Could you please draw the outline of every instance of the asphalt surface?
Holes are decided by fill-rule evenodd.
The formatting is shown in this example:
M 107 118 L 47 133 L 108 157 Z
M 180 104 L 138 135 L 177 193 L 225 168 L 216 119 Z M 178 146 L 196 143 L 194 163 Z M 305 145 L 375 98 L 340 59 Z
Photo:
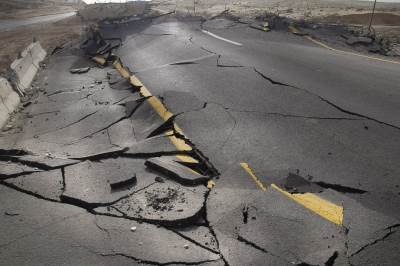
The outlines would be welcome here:
M 21 20 L 14 19 L 0 20 L 0 31 L 10 31 L 22 26 L 28 26 L 28 25 L 44 23 L 49 22 L 53 22 L 67 18 L 75 15 L 77 13 L 75 12 L 67 12 L 69 13 L 64 13 L 51 15 L 47 15 L 39 16 Z
M 122 38 L 122 46 L 114 51 L 128 70 L 144 84 L 133 86 L 111 66 L 102 68 L 87 60 L 78 47 L 67 47 L 51 57 L 35 84 L 38 91 L 15 120 L 15 125 L 0 136 L 1 192 L 0 256 L 4 265 L 52 264 L 149 265 L 396 265 L 399 259 L 400 187 L 399 76 L 400 65 L 338 53 L 319 47 L 303 37 L 293 35 L 284 30 L 265 32 L 225 19 L 208 20 L 161 18 L 101 27 L 104 38 Z M 92 69 L 82 74 L 73 74 L 68 70 L 88 66 Z

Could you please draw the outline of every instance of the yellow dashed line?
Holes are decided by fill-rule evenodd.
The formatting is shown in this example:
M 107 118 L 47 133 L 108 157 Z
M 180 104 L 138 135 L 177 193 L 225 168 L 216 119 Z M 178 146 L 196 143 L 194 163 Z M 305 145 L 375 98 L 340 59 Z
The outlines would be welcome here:
M 124 78 L 128 79 L 132 85 L 136 87 L 140 87 L 140 92 L 143 97 L 148 97 L 147 101 L 164 121 L 166 121 L 172 117 L 173 115 L 163 104 L 159 99 L 151 94 L 151 93 L 143 84 L 138 78 L 133 75 L 130 75 L 129 71 L 123 67 L 121 63 L 118 60 L 112 64 L 119 72 Z M 191 151 L 192 149 L 184 140 L 173 135 L 174 131 L 170 130 L 164 133 L 179 151 Z M 178 159 L 184 162 L 193 163 L 198 163 L 198 161 L 192 157 L 188 155 L 175 155 Z M 176 131 L 180 134 L 184 136 L 182 129 L 174 122 L 174 127 Z
M 207 184 L 207 188 L 211 189 L 216 185 L 214 181 L 213 180 L 209 180 Z
M 241 165 L 241 167 L 250 175 L 257 185 L 261 190 L 266 191 L 267 189 L 261 181 L 257 178 L 248 164 L 243 162 L 239 164 Z
M 343 207 L 339 206 L 320 197 L 316 195 L 311 193 L 297 194 L 292 194 L 280 188 L 276 184 L 271 184 L 271 187 L 280 192 L 284 195 L 317 214 L 327 220 L 331 222 L 339 225 L 343 225 Z M 239 163 L 244 169 L 252 178 L 261 190 L 266 191 L 267 189 L 265 186 L 254 173 L 250 167 L 247 163 Z
M 341 50 L 331 47 L 328 45 L 311 37 L 312 36 L 305 36 L 305 38 L 320 46 L 329 50 L 334 51 L 340 53 L 352 55 L 365 58 L 379 61 L 396 64 L 400 64 L 400 61 L 396 61 L 379 58 L 361 54 L 356 53 L 347 51 Z M 297 34 L 301 32 L 293 26 L 289 26 L 289 31 L 295 34 Z

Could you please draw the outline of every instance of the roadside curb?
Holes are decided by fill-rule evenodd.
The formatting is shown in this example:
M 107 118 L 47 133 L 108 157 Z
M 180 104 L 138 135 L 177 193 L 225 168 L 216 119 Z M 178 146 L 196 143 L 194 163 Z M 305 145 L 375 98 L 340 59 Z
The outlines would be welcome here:
M 13 113 L 15 109 L 16 109 L 20 102 L 20 99 L 18 95 L 12 88 L 9 82 L 4 78 L 0 77 L 0 129 L 5 125 L 11 113 Z

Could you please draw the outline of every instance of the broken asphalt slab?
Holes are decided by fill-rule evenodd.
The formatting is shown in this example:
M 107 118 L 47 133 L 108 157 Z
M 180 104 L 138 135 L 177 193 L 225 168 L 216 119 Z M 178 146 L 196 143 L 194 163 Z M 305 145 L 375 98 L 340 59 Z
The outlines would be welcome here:
M 192 187 L 188 188 L 166 180 L 162 183 L 158 182 L 136 193 L 124 198 L 109 207 L 120 213 L 122 217 L 129 218 L 136 220 L 171 226 L 179 227 L 194 221 L 202 214 L 204 206 L 205 199 L 208 189 L 203 186 Z M 95 211 L 99 213 L 108 213 L 107 207 Z
M 248 190 L 224 189 L 213 189 L 207 201 L 207 217 L 213 229 L 224 235 L 227 240 L 233 239 L 246 244 L 264 253 L 272 255 L 277 260 L 281 260 L 288 264 L 294 264 L 307 263 L 313 265 L 323 265 L 336 252 L 345 252 L 345 242 L 344 233 L 342 228 L 315 215 L 306 209 L 300 208 L 296 203 L 291 201 L 277 191 L 269 190 L 267 192 Z M 236 241 L 230 240 L 229 244 L 238 245 Z M 220 211 L 221 205 L 225 208 Z M 225 257 L 233 254 L 227 253 Z M 230 202 L 227 206 L 224 202 Z
M 60 197 L 63 192 L 64 188 L 64 181 L 61 169 L 56 169 L 56 170 L 37 172 L 31 174 L 23 175 L 10 179 L 4 181 L 4 184 L 16 189 L 25 193 L 30 194 L 36 197 L 50 200 L 55 201 L 60 201 Z
M 19 176 L 19 175 L 28 174 L 41 171 L 41 170 L 35 167 L 31 167 L 20 163 L 17 163 L 9 161 L 0 161 L 0 180 L 2 180 Z
M 205 184 L 211 177 L 204 176 L 181 164 L 177 161 L 165 158 L 153 158 L 146 160 L 145 165 L 151 169 L 160 172 L 179 183 L 192 186 L 195 185 Z
M 108 265 L 157 264 L 189 263 L 198 264 L 204 262 L 218 260 L 219 256 L 189 241 L 170 230 L 150 224 L 139 223 L 129 220 L 119 218 L 95 216 L 78 207 L 35 199 L 28 195 L 24 195 L 2 186 L 1 191 L 1 199 L 5 206 L 0 207 L 2 218 L 0 229 L 3 232 L 0 245 L 2 261 L 9 265 L 49 264 L 70 262 L 71 264 Z M 12 211 L 19 214 L 16 216 L 8 216 L 3 213 Z M 52 246 L 51 250 L 46 249 L 39 251 L 46 246 Z M 134 232 L 130 231 L 132 226 L 138 229 Z
M 75 165 L 69 166 L 65 168 L 65 190 L 62 195 L 62 201 L 82 206 L 87 208 L 99 206 L 110 205 L 115 202 L 136 192 L 149 186 L 154 183 L 154 175 L 150 174 L 145 174 L 143 160 L 135 159 L 122 158 L 119 160 L 112 159 L 95 162 L 86 161 Z M 113 188 L 114 184 L 123 182 L 127 183 L 117 189 Z M 133 182 L 125 182 L 130 179 Z

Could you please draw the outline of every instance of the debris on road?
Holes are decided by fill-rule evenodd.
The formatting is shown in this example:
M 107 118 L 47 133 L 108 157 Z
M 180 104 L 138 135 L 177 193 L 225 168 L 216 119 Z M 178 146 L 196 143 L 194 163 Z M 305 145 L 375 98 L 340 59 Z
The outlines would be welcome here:
M 182 165 L 175 161 L 169 159 L 163 158 L 153 158 L 146 161 L 144 164 L 150 168 L 165 174 L 166 176 L 170 176 L 171 178 L 176 180 L 176 181 L 185 185 L 194 185 L 205 184 L 210 178 L 210 177 L 199 174 L 187 167 Z
M 70 73 L 74 74 L 78 74 L 87 73 L 90 69 L 90 67 L 86 67 L 84 68 L 80 68 L 70 69 Z
M 347 44 L 352 45 L 359 44 L 368 45 L 372 43 L 373 41 L 373 39 L 369 37 L 364 37 L 362 36 L 358 37 L 350 36 L 346 41 Z

